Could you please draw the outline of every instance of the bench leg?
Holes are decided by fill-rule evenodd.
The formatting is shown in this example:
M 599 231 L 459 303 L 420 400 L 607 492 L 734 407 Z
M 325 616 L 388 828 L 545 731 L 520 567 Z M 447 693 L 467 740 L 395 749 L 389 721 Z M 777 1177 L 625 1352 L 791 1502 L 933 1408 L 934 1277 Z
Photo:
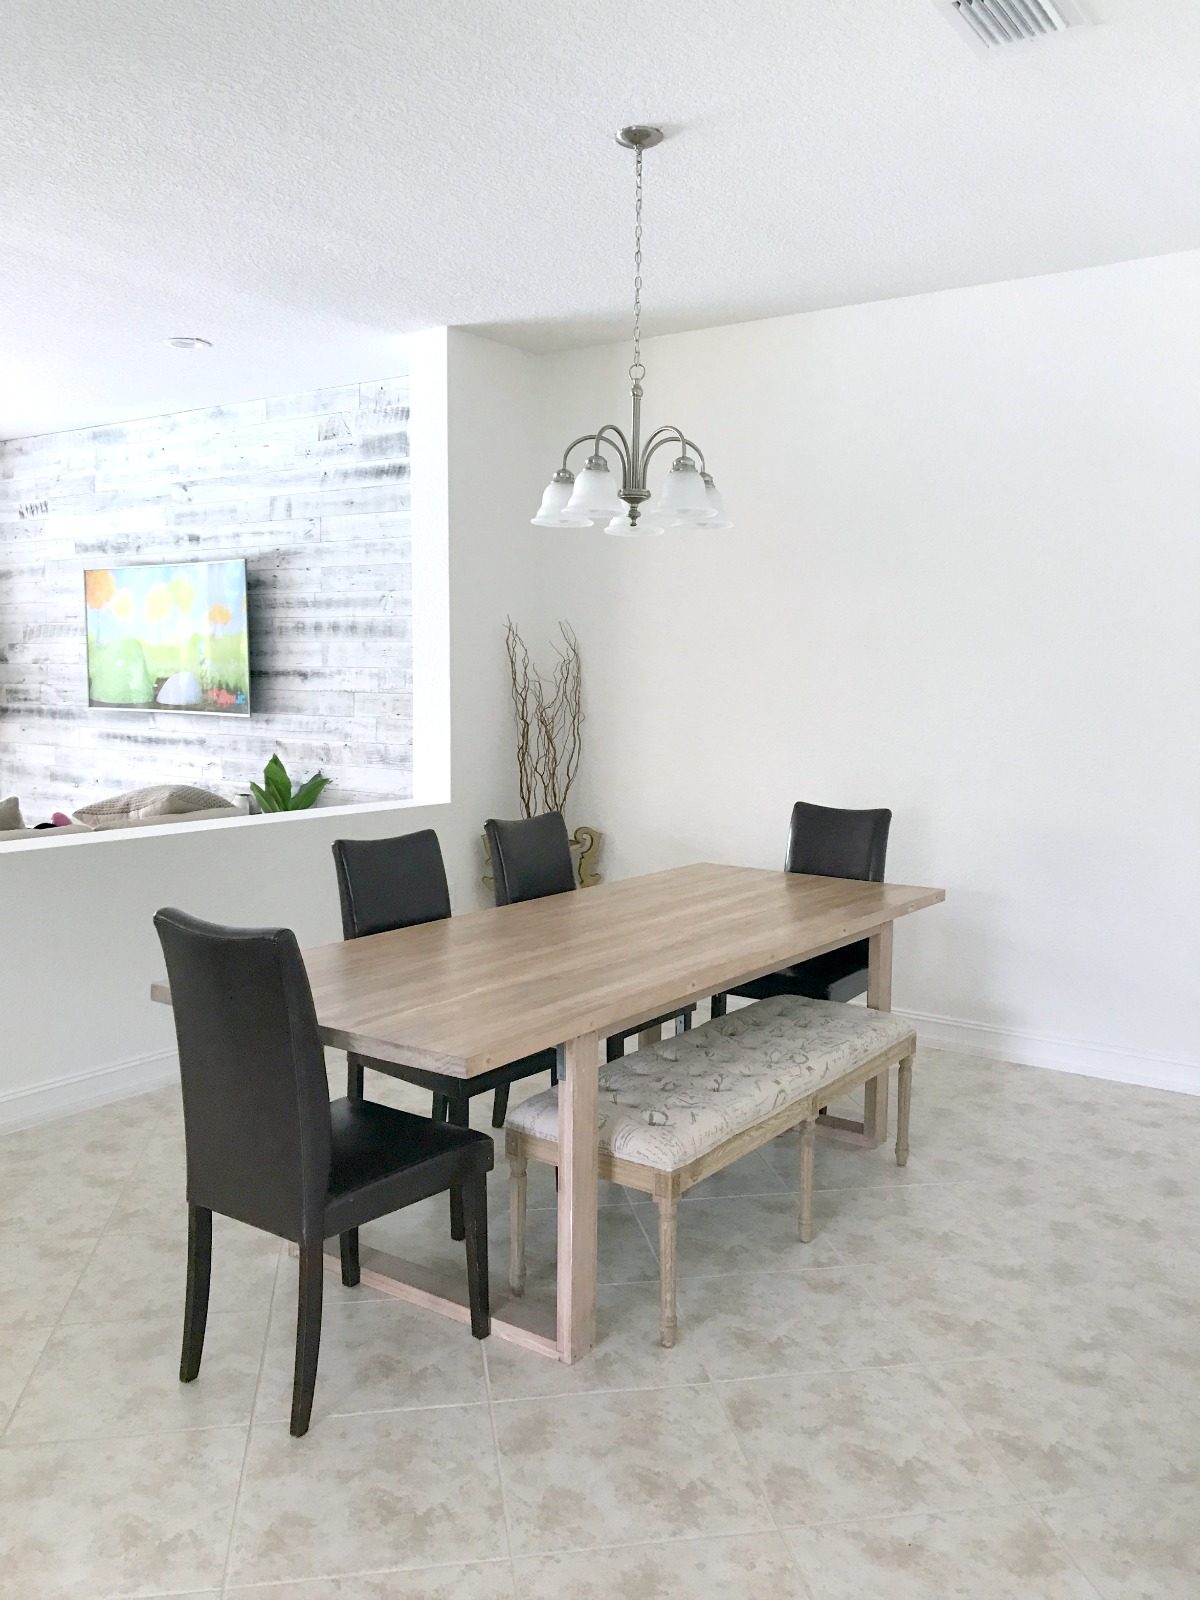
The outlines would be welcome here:
M 812 1212 L 816 1124 L 813 1119 L 801 1124 L 799 1132 L 800 1172 L 799 1238 L 802 1243 L 811 1242 L 813 1235 L 813 1221 Z
M 909 1151 L 909 1130 L 911 1105 L 913 1059 L 910 1055 L 900 1061 L 898 1072 L 898 1094 L 897 1117 L 896 1158 L 898 1166 L 904 1167 L 907 1163 Z
M 513 1295 L 518 1297 L 524 1294 L 526 1280 L 526 1234 L 528 1161 L 524 1156 L 510 1156 L 510 1288 Z
M 673 1347 L 676 1341 L 677 1325 L 676 1307 L 677 1261 L 676 1245 L 678 1200 L 675 1196 L 656 1196 L 659 1221 L 660 1299 L 660 1344 L 667 1349 Z

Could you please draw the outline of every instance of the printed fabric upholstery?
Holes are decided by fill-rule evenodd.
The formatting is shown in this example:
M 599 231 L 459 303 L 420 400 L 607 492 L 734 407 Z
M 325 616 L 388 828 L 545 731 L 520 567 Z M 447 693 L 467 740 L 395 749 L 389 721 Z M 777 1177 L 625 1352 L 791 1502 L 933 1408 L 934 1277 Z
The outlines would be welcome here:
M 599 1068 L 599 1147 L 604 1154 L 663 1171 L 676 1171 L 743 1130 L 848 1075 L 878 1053 L 912 1041 L 912 1025 L 892 1014 L 854 1005 L 783 995 L 763 1000 Z M 546 1141 L 558 1142 L 556 1088 L 524 1100 L 509 1113 L 506 1127 Z

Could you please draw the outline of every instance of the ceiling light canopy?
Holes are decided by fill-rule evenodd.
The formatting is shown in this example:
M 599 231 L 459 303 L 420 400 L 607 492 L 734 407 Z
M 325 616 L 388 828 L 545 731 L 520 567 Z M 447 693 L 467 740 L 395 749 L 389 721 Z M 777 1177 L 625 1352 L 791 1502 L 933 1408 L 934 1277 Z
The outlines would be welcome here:
M 535 526 L 559 528 L 586 527 L 603 520 L 607 534 L 624 537 L 658 535 L 667 530 L 693 527 L 730 528 L 723 504 L 705 464 L 703 452 L 675 425 L 658 427 L 642 442 L 641 406 L 646 369 L 641 360 L 643 152 L 662 142 L 662 129 L 634 124 L 619 131 L 616 142 L 635 152 L 633 359 L 629 369 L 633 420 L 628 434 L 611 422 L 570 442 L 563 454 L 562 464 L 549 483 L 532 522 Z M 655 498 L 646 483 L 650 462 L 658 451 L 668 445 L 675 456 Z M 567 464 L 573 451 L 585 445 L 592 447 L 577 477 Z M 619 475 L 611 468 L 605 449 L 615 454 Z

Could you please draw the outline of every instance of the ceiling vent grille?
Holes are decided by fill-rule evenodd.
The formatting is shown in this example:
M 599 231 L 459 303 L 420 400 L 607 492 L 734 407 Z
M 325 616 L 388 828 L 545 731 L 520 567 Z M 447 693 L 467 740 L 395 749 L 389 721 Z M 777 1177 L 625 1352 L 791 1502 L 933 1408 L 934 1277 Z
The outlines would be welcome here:
M 1084 20 L 1075 7 L 1060 0 L 950 0 L 942 6 L 953 13 L 979 44 L 988 48 L 1034 40 L 1064 31 Z

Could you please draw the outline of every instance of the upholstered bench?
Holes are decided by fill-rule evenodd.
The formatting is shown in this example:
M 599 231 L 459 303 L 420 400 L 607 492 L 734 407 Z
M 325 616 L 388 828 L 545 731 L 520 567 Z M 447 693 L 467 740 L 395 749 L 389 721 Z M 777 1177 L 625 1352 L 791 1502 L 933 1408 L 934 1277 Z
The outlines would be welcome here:
M 800 1128 L 799 1236 L 806 1243 L 812 1238 L 813 1145 L 818 1111 L 834 1098 L 899 1065 L 896 1162 L 906 1164 L 915 1036 L 909 1024 L 893 1014 L 854 1005 L 786 995 L 765 999 L 678 1036 L 651 1045 L 599 1068 L 599 1176 L 655 1197 L 659 1214 L 662 1344 L 673 1345 L 676 1331 L 676 1221 L 679 1196 L 697 1183 L 793 1127 Z M 511 1171 L 511 1286 L 515 1295 L 524 1292 L 528 1160 L 557 1164 L 557 1088 L 526 1098 L 507 1115 L 505 1144 Z

